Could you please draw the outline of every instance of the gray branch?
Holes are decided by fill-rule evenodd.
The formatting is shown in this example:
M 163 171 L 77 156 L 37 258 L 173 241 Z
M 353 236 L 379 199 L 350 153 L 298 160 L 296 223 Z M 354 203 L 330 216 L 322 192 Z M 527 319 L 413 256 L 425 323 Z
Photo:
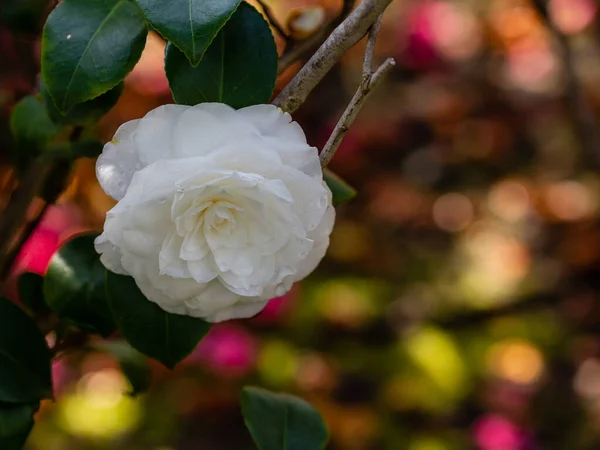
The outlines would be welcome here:
M 381 15 L 370 29 L 363 62 L 363 71 L 361 84 L 338 122 L 331 135 L 320 154 L 320 161 L 323 168 L 330 162 L 346 134 L 358 115 L 364 104 L 373 90 L 382 80 L 387 73 L 394 67 L 395 63 L 394 58 L 389 58 L 373 73 L 372 68 L 372 64 L 377 36 L 381 22 Z
M 369 29 L 393 0 L 363 0 L 345 20 L 336 28 L 306 64 L 274 100 L 273 104 L 290 113 L 294 112 L 303 104 L 310 93 L 340 59 L 342 55 L 364 37 Z

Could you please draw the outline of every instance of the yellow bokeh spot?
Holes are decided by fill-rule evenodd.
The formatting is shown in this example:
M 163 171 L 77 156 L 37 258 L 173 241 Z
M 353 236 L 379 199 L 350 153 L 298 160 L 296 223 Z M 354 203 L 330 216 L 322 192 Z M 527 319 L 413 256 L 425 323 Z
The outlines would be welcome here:
M 404 346 L 411 359 L 421 368 L 449 399 L 459 398 L 465 391 L 468 378 L 463 359 L 456 344 L 449 335 L 437 329 L 431 328 L 423 328 L 404 339 Z
M 286 342 L 277 340 L 265 343 L 262 348 L 258 358 L 258 370 L 263 379 L 269 384 L 278 386 L 286 384 L 290 382 L 296 374 L 298 367 L 298 356 L 296 350 Z
M 448 450 L 449 446 L 441 439 L 433 437 L 425 436 L 421 436 L 414 440 L 409 446 L 409 450 Z
M 78 383 L 75 392 L 62 399 L 59 405 L 59 418 L 61 426 L 74 435 L 90 438 L 113 438 L 124 434 L 131 430 L 138 424 L 141 415 L 140 404 L 135 400 L 123 394 L 129 389 L 128 384 L 121 373 L 114 369 L 105 369 L 85 375 Z

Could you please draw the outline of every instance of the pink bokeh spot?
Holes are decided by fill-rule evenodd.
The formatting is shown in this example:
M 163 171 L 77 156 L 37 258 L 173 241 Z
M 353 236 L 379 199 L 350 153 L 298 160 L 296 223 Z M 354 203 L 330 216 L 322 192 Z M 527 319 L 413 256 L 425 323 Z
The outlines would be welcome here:
M 53 391 L 56 396 L 60 395 L 68 384 L 69 372 L 67 364 L 64 359 L 60 359 L 52 361 L 52 375 Z
M 201 342 L 197 348 L 185 361 L 189 364 L 204 364 L 211 370 L 216 373 L 222 375 L 235 377 L 242 376 L 249 372 L 254 367 L 257 351 L 257 345 L 256 338 L 243 328 L 232 324 L 216 324 Z
M 282 296 L 271 299 L 263 311 L 253 318 L 252 321 L 257 324 L 269 324 L 278 322 L 286 318 L 293 308 L 301 286 L 296 283 L 289 292 Z
M 407 66 L 417 69 L 429 69 L 436 65 L 440 60 L 440 56 L 435 48 L 434 37 L 434 32 L 431 17 L 438 2 L 425 1 L 414 7 L 409 15 L 408 31 L 408 35 L 404 36 L 405 42 L 404 54 L 401 58 Z
M 12 299 L 17 299 L 16 282 L 19 275 L 25 272 L 33 272 L 43 275 L 46 271 L 53 255 L 66 240 L 81 231 L 79 224 L 81 219 L 76 209 L 70 205 L 49 206 L 40 225 L 35 229 L 18 254 L 5 288 L 4 295 Z
M 480 450 L 526 450 L 529 446 L 529 440 L 525 433 L 521 430 L 513 423 L 507 419 L 498 415 L 491 414 L 481 417 L 475 424 L 473 431 L 475 442 Z

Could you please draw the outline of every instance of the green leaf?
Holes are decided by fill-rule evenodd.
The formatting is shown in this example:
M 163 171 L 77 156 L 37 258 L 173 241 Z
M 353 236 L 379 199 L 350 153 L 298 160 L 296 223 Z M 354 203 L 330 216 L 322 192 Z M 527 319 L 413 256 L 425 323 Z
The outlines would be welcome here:
M 165 67 L 173 97 L 178 104 L 193 105 L 204 102 L 221 102 L 236 108 L 257 104 L 268 103 L 274 87 L 277 74 L 277 53 L 273 36 L 268 25 L 259 12 L 247 3 L 242 3 L 211 44 L 198 67 L 192 67 L 184 54 L 172 44 L 167 45 L 165 60 Z
M 50 148 L 45 154 L 46 157 L 50 159 L 63 159 L 72 160 L 83 157 L 88 158 L 95 158 L 99 156 L 104 148 L 103 144 L 98 141 L 90 139 L 79 141 L 71 142 Z
M 91 100 L 76 105 L 70 109 L 64 115 L 59 111 L 43 83 L 41 83 L 40 91 L 50 117 L 55 123 L 65 125 L 88 126 L 95 124 L 115 106 L 121 95 L 124 87 L 124 83 L 120 83 L 115 87 L 107 92 Z
M 15 153 L 13 153 L 13 162 L 19 170 L 23 170 L 31 160 L 40 154 L 59 133 L 61 128 L 52 121 L 43 103 L 37 98 L 33 96 L 27 96 L 20 101 L 13 109 L 10 120 L 10 127 L 15 143 Z
M 107 271 L 107 289 L 109 303 L 118 329 L 129 343 L 140 352 L 159 361 L 167 367 L 171 369 L 193 351 L 201 339 L 207 334 L 211 325 L 205 321 L 187 316 L 167 313 L 156 304 L 145 298 L 131 277 L 123 276 Z
M 3 450 L 21 450 L 34 424 L 33 416 L 39 408 L 39 403 L 35 404 L 18 404 L 0 403 L 0 448 Z
M 132 388 L 128 395 L 135 396 L 147 391 L 151 383 L 151 373 L 145 356 L 130 346 L 127 342 L 121 341 L 106 341 L 97 343 L 96 347 L 100 350 L 109 353 L 119 362 L 122 372 L 128 380 Z
M 332 192 L 333 198 L 333 204 L 338 205 L 346 202 L 350 200 L 355 197 L 357 193 L 355 189 L 353 188 L 346 182 L 340 177 L 328 169 L 324 169 L 323 176 L 324 180 Z
M 45 299 L 49 306 L 61 317 L 66 319 L 81 328 L 92 332 L 96 332 L 105 337 L 113 333 L 115 328 L 108 305 L 105 292 L 105 270 L 94 248 L 95 234 L 85 234 L 74 238 L 62 246 L 52 259 L 44 280 L 43 290 Z
M 40 398 L 52 398 L 52 388 L 50 362 L 50 353 L 44 337 L 40 332 L 33 321 L 14 303 L 0 296 L 0 402 L 37 402 Z
M 27 272 L 20 275 L 17 281 L 17 286 L 20 300 L 31 312 L 40 312 L 44 314 L 50 311 L 43 297 L 43 287 L 44 279 L 41 275 L 34 273 Z
M 219 31 L 230 18 L 242 0 L 137 0 L 138 5 L 154 28 L 167 40 L 171 42 L 184 53 L 186 57 L 193 66 L 197 66 L 211 43 Z
M 145 44 L 147 33 L 147 26 L 143 16 L 133 0 L 63 0 L 51 13 L 44 28 L 42 42 L 42 72 L 45 85 L 58 110 L 64 114 L 75 105 L 95 98 L 118 85 L 132 69 L 140 57 Z
M 305 401 L 292 395 L 280 393 L 273 393 L 260 388 L 252 387 L 245 387 L 242 392 L 242 410 L 246 425 L 260 450 L 318 450 L 324 448 L 328 440 L 328 432 L 320 414 L 309 404 Z

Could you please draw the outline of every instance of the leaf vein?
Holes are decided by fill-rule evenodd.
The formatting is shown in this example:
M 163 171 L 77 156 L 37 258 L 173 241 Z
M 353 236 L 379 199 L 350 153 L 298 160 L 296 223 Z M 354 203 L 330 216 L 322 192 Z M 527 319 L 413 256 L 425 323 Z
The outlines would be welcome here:
M 115 12 L 126 0 L 119 0 L 107 15 L 102 21 L 88 42 L 84 50 L 81 55 L 68 83 L 62 105 L 64 110 L 66 105 L 70 90 L 76 74 L 79 69 L 81 65 L 81 62 L 86 54 L 89 50 L 93 41 L 104 26 L 111 17 Z

